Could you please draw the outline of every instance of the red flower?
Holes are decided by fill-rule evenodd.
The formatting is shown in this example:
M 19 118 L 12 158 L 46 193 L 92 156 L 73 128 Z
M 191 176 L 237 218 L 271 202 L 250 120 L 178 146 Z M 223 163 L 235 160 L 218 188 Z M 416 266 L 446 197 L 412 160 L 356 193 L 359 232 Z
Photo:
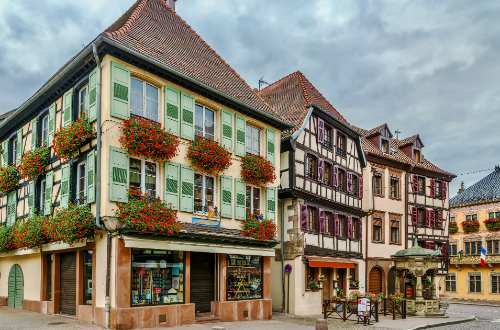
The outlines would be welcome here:
M 82 147 L 85 142 L 92 138 L 93 134 L 93 128 L 91 123 L 84 117 L 80 117 L 77 121 L 73 122 L 70 126 L 65 127 L 56 132 L 54 138 L 54 153 L 62 160 L 68 160 L 73 158 L 79 153 L 80 147 Z
M 19 175 L 17 170 L 16 167 L 12 166 L 8 166 L 6 167 L 1 167 L 0 170 L 0 193 L 7 193 L 17 188 L 19 181 Z
M 18 166 L 18 170 L 21 177 L 30 180 L 34 178 L 43 173 L 44 168 L 49 164 L 50 152 L 50 148 L 46 147 L 39 147 L 23 155 L 20 165 Z
M 187 156 L 191 161 L 192 165 L 201 172 L 212 175 L 217 175 L 226 169 L 231 165 L 231 153 L 215 141 L 203 137 L 197 136 L 192 144 L 190 145 Z
M 274 181 L 275 179 L 275 171 L 274 167 L 271 162 L 265 159 L 260 156 L 250 154 L 242 157 L 241 172 L 242 179 L 247 183 L 259 186 L 263 186 Z

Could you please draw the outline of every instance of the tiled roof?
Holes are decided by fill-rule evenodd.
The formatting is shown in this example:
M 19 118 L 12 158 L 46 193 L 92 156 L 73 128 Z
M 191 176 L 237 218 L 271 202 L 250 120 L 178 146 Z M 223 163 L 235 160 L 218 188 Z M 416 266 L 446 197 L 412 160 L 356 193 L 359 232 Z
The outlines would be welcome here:
M 314 105 L 331 114 L 334 118 L 343 123 L 348 123 L 345 119 L 335 108 L 315 87 L 300 71 L 296 71 L 271 84 L 258 92 L 263 99 L 280 114 L 280 117 L 294 126 L 293 128 L 287 131 L 283 132 L 282 137 L 286 138 L 297 129 L 301 126 L 310 106 Z
M 457 207 L 462 205 L 466 205 L 479 203 L 496 201 L 500 200 L 500 167 L 496 166 L 493 172 L 489 174 L 471 186 L 467 188 L 450 199 L 450 207 Z
M 403 147 L 401 146 L 405 146 L 409 144 L 413 144 L 418 138 L 419 140 L 419 135 L 417 134 L 412 136 L 411 136 L 404 139 L 398 140 L 397 141 L 398 146 Z
M 2 114 L 0 114 L 0 123 L 11 115 L 15 110 L 15 109 Z
M 277 115 L 234 70 L 179 16 L 167 6 L 164 0 L 138 0 L 131 8 L 108 28 L 103 34 L 107 37 L 127 48 L 147 56 L 184 75 L 239 101 L 249 107 L 263 112 L 277 119 Z

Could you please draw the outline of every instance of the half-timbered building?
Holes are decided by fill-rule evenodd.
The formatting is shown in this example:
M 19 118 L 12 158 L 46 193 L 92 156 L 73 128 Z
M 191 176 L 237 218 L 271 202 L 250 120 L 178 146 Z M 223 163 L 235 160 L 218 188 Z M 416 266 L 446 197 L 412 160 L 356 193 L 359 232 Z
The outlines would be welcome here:
M 323 301 L 338 295 L 347 294 L 349 290 L 363 290 L 364 269 L 362 235 L 362 206 L 363 184 L 362 170 L 365 162 L 358 133 L 353 131 L 342 116 L 300 72 L 295 72 L 261 90 L 259 94 L 285 118 L 291 121 L 295 128 L 285 132 L 282 139 L 279 202 L 280 221 L 279 226 L 279 235 L 282 243 L 274 264 L 273 275 L 277 283 L 293 283 L 284 291 L 280 285 L 273 286 L 273 304 L 277 308 L 282 304 L 288 312 L 301 315 L 319 314 Z M 282 269 L 291 267 L 291 271 L 282 276 Z

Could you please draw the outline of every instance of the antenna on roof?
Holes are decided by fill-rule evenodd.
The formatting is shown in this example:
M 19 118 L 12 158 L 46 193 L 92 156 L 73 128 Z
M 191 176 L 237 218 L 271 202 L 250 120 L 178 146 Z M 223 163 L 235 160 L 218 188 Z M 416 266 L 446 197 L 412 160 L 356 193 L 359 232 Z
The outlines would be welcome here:
M 261 77 L 258 82 L 258 87 L 259 85 L 258 90 L 260 91 L 263 85 L 269 85 L 271 84 L 264 80 L 264 77 L 263 77 Z
M 394 133 L 395 133 L 396 137 L 396 140 L 399 140 L 399 134 L 401 134 L 401 131 L 397 129 L 396 129 Z

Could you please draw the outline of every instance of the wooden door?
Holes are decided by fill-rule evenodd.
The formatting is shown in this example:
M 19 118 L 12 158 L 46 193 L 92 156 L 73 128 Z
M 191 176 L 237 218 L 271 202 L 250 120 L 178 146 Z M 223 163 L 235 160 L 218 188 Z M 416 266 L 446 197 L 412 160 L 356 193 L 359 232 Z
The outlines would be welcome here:
M 192 252 L 191 257 L 190 278 L 191 284 L 191 294 L 190 292 L 191 303 L 195 303 L 195 309 L 196 313 L 205 313 L 211 311 L 211 303 L 214 299 L 215 281 L 215 255 L 206 253 L 196 253 Z
M 70 315 L 76 315 L 76 253 L 65 253 L 60 255 L 60 313 Z
M 369 278 L 369 292 L 377 294 L 382 292 L 382 271 L 379 267 L 375 267 L 370 271 Z
M 9 274 L 8 281 L 8 306 L 12 308 L 22 308 L 22 304 L 24 295 L 24 285 L 23 274 L 20 266 L 16 264 L 11 267 Z

